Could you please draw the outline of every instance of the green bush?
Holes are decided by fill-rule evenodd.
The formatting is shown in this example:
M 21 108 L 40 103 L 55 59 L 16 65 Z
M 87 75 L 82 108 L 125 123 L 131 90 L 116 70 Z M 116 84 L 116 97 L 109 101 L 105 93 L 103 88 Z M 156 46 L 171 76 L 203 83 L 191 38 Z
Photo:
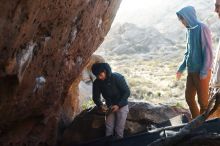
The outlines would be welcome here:
M 91 99 L 87 101 L 82 104 L 82 109 L 84 110 L 89 109 L 89 108 L 94 106 L 95 105 L 92 99 Z

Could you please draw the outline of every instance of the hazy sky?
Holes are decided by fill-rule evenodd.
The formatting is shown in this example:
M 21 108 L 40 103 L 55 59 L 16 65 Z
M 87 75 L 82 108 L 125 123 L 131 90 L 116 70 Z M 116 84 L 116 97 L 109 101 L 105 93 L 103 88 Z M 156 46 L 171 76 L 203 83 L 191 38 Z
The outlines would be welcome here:
M 137 10 L 141 8 L 141 9 L 144 8 L 152 8 L 160 6 L 162 7 L 161 2 L 162 0 L 127 0 L 123 0 L 121 4 L 121 9 L 124 11 L 128 11 Z M 163 0 L 163 1 L 167 1 L 165 0 Z M 164 4 L 163 5 L 164 7 Z
M 129 22 L 139 24 L 149 24 L 160 17 L 169 10 L 171 17 L 177 17 L 175 16 L 176 11 L 177 11 L 184 6 L 190 5 L 194 6 L 199 9 L 203 9 L 203 7 L 207 7 L 207 2 L 209 6 L 210 5 L 213 5 L 214 8 L 214 1 L 212 0 L 122 0 L 122 2 L 116 17 L 114 23 L 121 22 L 119 23 Z M 213 11 L 211 7 L 210 11 Z
M 161 3 L 162 0 L 122 0 L 122 2 L 119 10 L 117 14 L 117 16 L 115 20 L 117 22 L 122 22 L 126 21 L 131 22 L 135 19 L 143 19 L 143 17 L 142 16 L 147 14 L 154 15 L 158 14 L 158 12 L 162 10 L 159 9 L 164 9 L 164 3 L 162 8 Z M 137 15 L 141 16 L 139 17 L 141 18 L 137 18 Z M 155 9 L 155 8 L 158 8 L 156 12 Z M 151 17 L 150 15 L 149 17 Z

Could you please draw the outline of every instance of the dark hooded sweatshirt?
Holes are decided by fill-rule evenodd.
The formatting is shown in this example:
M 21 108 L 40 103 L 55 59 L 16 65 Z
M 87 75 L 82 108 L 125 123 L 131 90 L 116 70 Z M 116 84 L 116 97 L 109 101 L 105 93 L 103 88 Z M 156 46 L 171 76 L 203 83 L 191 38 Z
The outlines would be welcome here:
M 99 107 L 103 104 L 101 101 L 101 94 L 105 100 L 108 107 L 112 106 L 113 105 L 117 105 L 120 107 L 122 107 L 128 104 L 128 98 L 130 95 L 130 90 L 126 82 L 124 77 L 121 74 L 117 73 L 112 73 L 110 66 L 106 63 L 98 63 L 93 65 L 92 70 L 93 74 L 97 77 L 100 72 L 106 71 L 106 79 L 104 80 L 99 80 L 98 78 L 94 81 L 93 86 L 93 100 L 98 107 Z

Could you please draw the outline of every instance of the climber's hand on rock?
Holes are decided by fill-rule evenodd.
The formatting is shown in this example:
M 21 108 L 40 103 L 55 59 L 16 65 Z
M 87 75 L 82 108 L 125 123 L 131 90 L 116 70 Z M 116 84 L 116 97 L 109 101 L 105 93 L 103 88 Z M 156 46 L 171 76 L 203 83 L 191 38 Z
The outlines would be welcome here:
M 107 112 L 108 108 L 104 105 L 101 105 L 100 107 L 100 111 L 103 112 Z
M 113 112 L 117 112 L 119 110 L 119 106 L 117 105 L 113 105 L 111 108 L 112 113 Z

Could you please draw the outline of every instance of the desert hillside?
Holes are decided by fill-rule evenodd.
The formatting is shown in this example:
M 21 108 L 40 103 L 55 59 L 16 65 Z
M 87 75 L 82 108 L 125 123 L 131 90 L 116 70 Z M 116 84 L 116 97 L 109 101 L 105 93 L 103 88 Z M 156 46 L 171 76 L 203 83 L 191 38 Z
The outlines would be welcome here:
M 209 0 L 205 0 L 201 1 L 197 0 L 193 1 L 177 0 L 167 0 L 163 7 L 157 11 L 143 6 L 143 7 L 137 10 L 126 11 L 123 7 L 123 2 L 113 25 L 105 40 L 96 53 L 102 55 L 111 65 L 114 71 L 121 73 L 127 78 L 132 90 L 132 99 L 148 101 L 156 103 L 163 103 L 171 105 L 178 105 L 187 107 L 184 99 L 184 95 L 186 75 L 180 81 L 176 81 L 175 74 L 178 66 L 182 60 L 185 50 L 185 43 L 186 29 L 181 25 L 176 16 L 176 11 L 185 6 L 192 5 L 196 8 L 199 19 L 205 23 L 212 30 L 213 42 L 213 51 L 217 46 L 220 24 L 218 19 L 214 11 L 214 3 Z M 145 15 L 150 14 L 152 15 Z

